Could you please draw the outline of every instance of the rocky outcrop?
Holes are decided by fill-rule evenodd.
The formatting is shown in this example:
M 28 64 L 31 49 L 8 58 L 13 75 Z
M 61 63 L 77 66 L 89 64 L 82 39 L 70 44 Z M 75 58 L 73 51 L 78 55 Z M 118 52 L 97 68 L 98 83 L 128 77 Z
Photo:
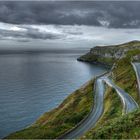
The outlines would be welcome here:
M 139 55 L 135 55 L 133 58 L 133 61 L 139 61 L 140 63 L 140 53 Z

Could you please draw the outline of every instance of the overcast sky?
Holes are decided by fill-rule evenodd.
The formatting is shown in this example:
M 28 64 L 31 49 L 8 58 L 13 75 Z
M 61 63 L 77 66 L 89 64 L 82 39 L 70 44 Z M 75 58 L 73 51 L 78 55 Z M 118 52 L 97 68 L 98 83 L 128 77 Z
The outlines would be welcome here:
M 18 44 L 26 44 L 30 42 L 35 43 L 33 42 L 39 41 L 45 44 L 51 42 L 55 44 L 62 42 L 67 43 L 74 42 L 80 46 L 83 42 L 91 47 L 91 44 L 96 45 L 121 43 L 122 42 L 133 40 L 140 40 L 140 2 L 138 1 L 133 2 L 127 1 L 122 2 L 116 1 L 113 2 L 109 1 L 100 2 L 102 1 L 61 1 L 55 2 L 57 1 L 29 1 L 22 1 L 8 2 L 0 1 L 0 44 L 11 44 L 12 41 Z

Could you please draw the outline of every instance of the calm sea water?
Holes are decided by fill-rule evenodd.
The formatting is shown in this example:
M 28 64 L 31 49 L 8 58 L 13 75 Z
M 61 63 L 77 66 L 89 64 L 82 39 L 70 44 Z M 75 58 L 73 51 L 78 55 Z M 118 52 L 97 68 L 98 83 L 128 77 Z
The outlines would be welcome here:
M 4 137 L 10 133 L 21 129 L 28 126 L 32 123 L 42 114 L 47 111 L 48 111 L 57 106 L 72 92 L 78 88 L 87 81 L 93 77 L 105 71 L 105 68 L 80 62 L 75 59 L 82 54 L 78 53 L 50 53 L 45 53 L 23 54 L 14 54 L 0 55 L 0 138 Z

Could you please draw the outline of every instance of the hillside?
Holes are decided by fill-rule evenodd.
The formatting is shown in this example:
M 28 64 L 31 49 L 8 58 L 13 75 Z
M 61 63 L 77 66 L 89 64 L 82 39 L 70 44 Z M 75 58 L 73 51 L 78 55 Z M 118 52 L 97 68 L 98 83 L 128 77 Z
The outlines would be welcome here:
M 94 95 L 95 91 L 93 84 L 95 83 L 95 80 L 92 80 L 86 84 L 72 94 L 67 98 L 64 101 L 60 106 L 53 110 L 44 114 L 31 126 L 23 130 L 11 134 L 5 138 L 12 139 L 20 139 L 18 138 L 27 139 L 38 139 L 42 138 L 44 139 L 53 138 L 57 138 L 66 132 L 70 130 L 76 126 L 80 121 L 88 115 L 90 111 L 93 106 L 93 99 L 95 99 Z M 139 97 L 137 81 L 135 72 L 131 63 L 133 61 L 140 62 L 140 41 L 133 41 L 131 42 L 119 45 L 111 46 L 96 47 L 91 49 L 89 53 L 81 57 L 80 60 L 84 57 L 84 61 L 92 63 L 98 63 L 105 64 L 110 66 L 113 65 L 110 78 L 112 79 L 114 83 L 120 87 L 133 97 L 140 107 L 140 97 Z M 116 91 L 106 85 L 106 91 L 104 99 L 104 107 L 103 114 L 99 120 L 96 124 L 96 126 L 84 134 L 81 139 L 116 139 L 135 139 L 140 138 L 140 109 L 130 113 L 126 114 L 123 111 L 122 103 L 119 97 L 116 93 Z M 102 52 L 104 54 L 101 56 Z
M 135 139 L 140 138 L 140 113 L 140 109 L 137 110 L 131 113 L 124 115 L 119 115 L 112 118 L 112 111 L 110 108 L 108 112 L 110 114 L 108 117 L 108 115 L 104 113 L 102 117 L 98 123 L 97 123 L 96 127 L 92 129 L 83 136 L 82 138 L 91 139 Z M 140 106 L 140 98 L 138 93 L 138 89 L 136 77 L 134 70 L 131 64 L 132 59 L 134 62 L 135 60 L 135 59 L 140 62 L 139 58 L 138 60 L 140 54 L 140 50 L 138 49 L 132 49 L 134 50 L 129 50 L 126 54 L 126 56 L 116 61 L 112 70 L 111 76 L 115 83 L 130 94 Z M 116 103 L 112 106 L 116 109 L 113 113 L 115 113 L 116 114 L 119 110 L 118 106 Z M 110 94 L 112 95 L 114 91 L 110 90 L 108 94 Z M 112 100 L 114 101 L 117 99 L 113 98 Z M 107 108 L 106 105 L 105 108 Z
M 140 137 L 140 110 L 137 110 L 133 112 L 126 115 L 120 116 L 113 119 L 111 119 L 102 124 L 103 125 L 98 126 L 94 129 L 89 131 L 83 138 L 90 139 L 139 139 Z
M 97 46 L 93 48 L 91 48 L 90 52 L 89 52 L 86 54 L 78 58 L 79 61 L 83 61 L 93 63 L 98 63 L 109 66 L 112 66 L 115 61 L 121 58 L 125 57 L 125 56 L 127 52 L 127 51 L 135 49 L 140 49 L 140 41 L 132 41 L 130 42 L 118 45 L 104 46 Z

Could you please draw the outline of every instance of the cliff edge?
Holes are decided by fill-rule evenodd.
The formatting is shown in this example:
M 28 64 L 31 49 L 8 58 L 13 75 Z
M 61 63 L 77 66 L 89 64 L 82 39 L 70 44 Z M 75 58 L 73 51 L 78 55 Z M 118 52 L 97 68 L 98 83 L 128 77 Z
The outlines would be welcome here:
M 104 46 L 97 46 L 93 48 L 91 48 L 89 52 L 86 54 L 82 56 L 77 59 L 78 61 L 82 61 L 86 62 L 102 64 L 108 66 L 112 66 L 115 61 L 122 58 L 126 56 L 126 54 L 129 50 L 140 49 L 140 41 L 135 40 L 135 41 L 128 42 L 123 44 L 116 45 Z

